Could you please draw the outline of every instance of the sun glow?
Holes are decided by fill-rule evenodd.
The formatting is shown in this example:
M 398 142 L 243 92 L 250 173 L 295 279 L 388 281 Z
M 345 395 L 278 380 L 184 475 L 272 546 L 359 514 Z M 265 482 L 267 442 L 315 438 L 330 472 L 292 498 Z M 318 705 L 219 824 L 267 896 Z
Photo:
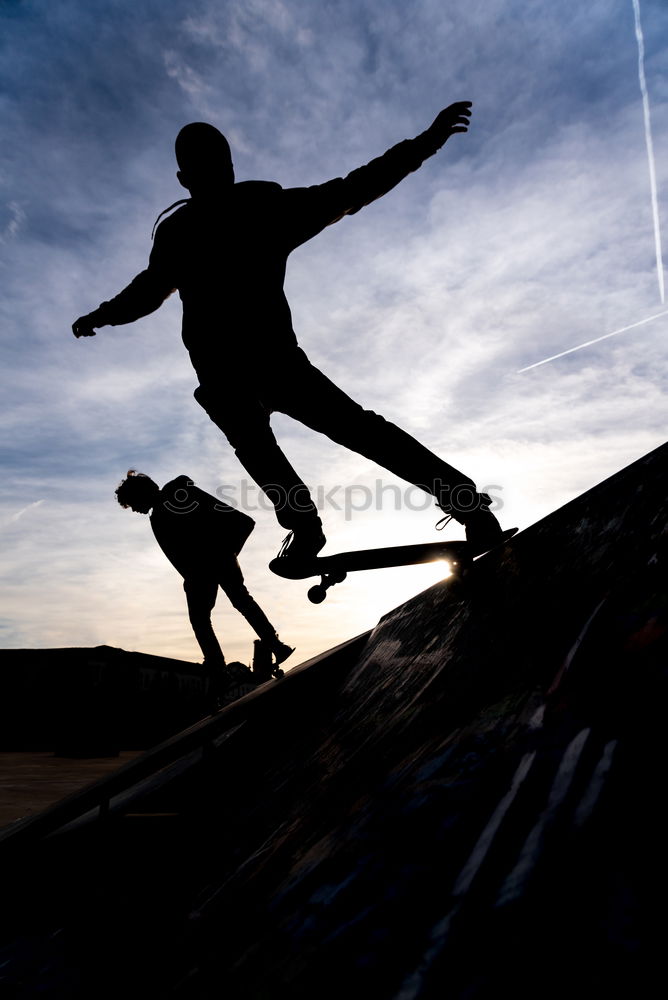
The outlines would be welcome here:
M 423 591 L 453 576 L 451 565 L 444 559 L 424 564 L 380 569 L 362 573 L 351 573 L 343 584 L 334 587 L 328 592 L 327 604 L 337 605 L 340 612 L 344 612 L 350 622 L 356 611 L 359 615 L 359 629 L 372 627 L 385 615 Z
M 442 579 L 446 579 L 454 574 L 450 561 L 444 559 L 440 559 L 426 565 L 433 569 L 435 583 Z

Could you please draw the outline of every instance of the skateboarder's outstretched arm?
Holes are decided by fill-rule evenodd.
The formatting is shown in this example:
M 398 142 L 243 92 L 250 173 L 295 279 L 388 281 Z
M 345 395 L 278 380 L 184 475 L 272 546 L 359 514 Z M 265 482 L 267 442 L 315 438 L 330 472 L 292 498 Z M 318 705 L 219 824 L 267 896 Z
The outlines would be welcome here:
M 129 285 L 110 301 L 104 302 L 94 311 L 77 319 L 72 328 L 75 337 L 95 336 L 95 329 L 107 325 L 120 325 L 132 322 L 156 310 L 175 289 L 176 285 L 170 274 L 164 236 L 158 228 L 147 268 L 136 276 Z
M 344 178 L 336 178 L 323 184 L 305 188 L 288 189 L 284 192 L 286 216 L 285 225 L 290 235 L 291 250 L 344 216 L 352 214 L 388 192 L 410 173 L 418 169 L 425 160 L 436 153 L 453 133 L 467 132 L 471 111 L 471 101 L 455 102 L 443 110 L 426 130 L 413 139 L 405 140 L 390 148 L 386 153 L 353 171 Z

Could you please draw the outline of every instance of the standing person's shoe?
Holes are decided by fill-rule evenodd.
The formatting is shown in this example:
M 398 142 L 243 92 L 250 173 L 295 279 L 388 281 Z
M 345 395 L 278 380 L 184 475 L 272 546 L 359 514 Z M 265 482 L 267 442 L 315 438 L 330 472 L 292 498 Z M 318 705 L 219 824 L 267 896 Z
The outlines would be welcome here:
M 438 504 L 445 513 L 445 517 L 438 522 L 437 527 L 440 531 L 452 518 L 465 526 L 466 539 L 470 545 L 474 556 L 478 555 L 491 549 L 503 540 L 503 533 L 499 522 L 489 509 L 493 499 L 488 495 L 481 493 L 477 494 L 478 502 L 474 509 L 464 512 L 455 511 L 452 507 Z
M 202 667 L 208 682 L 208 698 L 209 710 L 211 714 L 215 714 L 223 705 L 223 697 L 226 681 L 226 677 L 227 665 L 223 655 L 219 656 L 205 656 Z
M 272 647 L 272 651 L 277 665 L 278 665 L 285 661 L 295 651 L 295 647 L 291 647 L 287 644 L 280 641 L 277 635 L 276 642 Z
M 322 530 L 322 523 L 320 518 L 312 518 L 304 519 L 304 523 L 294 528 L 286 537 L 278 554 L 278 558 L 285 559 L 301 563 L 307 563 L 316 557 L 326 543 L 326 538 Z
M 283 671 L 279 669 L 279 665 L 283 662 L 296 650 L 279 639 L 278 635 L 274 633 L 273 638 L 268 636 L 263 639 L 254 639 L 254 653 L 252 667 L 253 678 L 258 684 L 267 682 L 273 677 L 279 677 L 283 675 Z

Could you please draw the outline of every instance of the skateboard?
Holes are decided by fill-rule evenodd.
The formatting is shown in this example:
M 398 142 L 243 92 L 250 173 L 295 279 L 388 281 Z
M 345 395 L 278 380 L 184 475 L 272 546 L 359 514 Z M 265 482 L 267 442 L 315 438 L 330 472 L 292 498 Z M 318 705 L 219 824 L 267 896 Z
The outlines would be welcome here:
M 349 572 L 421 564 L 441 560 L 449 561 L 454 576 L 459 576 L 473 561 L 483 555 L 472 556 L 469 542 L 456 540 L 352 551 L 317 557 L 307 563 L 296 563 L 285 557 L 274 558 L 269 564 L 270 570 L 285 579 L 297 580 L 319 575 L 322 581 L 309 589 L 308 598 L 312 603 L 319 604 L 325 600 L 329 589 L 336 584 L 344 581 Z M 503 544 L 519 530 L 514 528 L 503 532 L 499 545 Z

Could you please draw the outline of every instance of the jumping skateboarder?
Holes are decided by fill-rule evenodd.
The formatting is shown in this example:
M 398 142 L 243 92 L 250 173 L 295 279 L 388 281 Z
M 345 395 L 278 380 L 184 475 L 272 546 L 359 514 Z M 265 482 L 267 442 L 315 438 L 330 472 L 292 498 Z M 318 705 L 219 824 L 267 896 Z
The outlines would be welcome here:
M 213 126 L 202 122 L 185 125 L 176 138 L 177 179 L 191 194 L 174 213 L 159 224 L 147 267 L 117 296 L 73 323 L 75 337 L 93 336 L 97 327 L 129 323 L 154 311 L 177 288 L 183 303 L 182 335 L 200 382 L 194 396 L 227 437 L 243 466 L 275 506 L 278 522 L 290 531 L 281 554 L 300 561 L 314 557 L 326 542 L 311 494 L 280 449 L 269 424 L 272 411 L 283 412 L 429 492 L 446 515 L 462 523 L 475 552 L 483 552 L 501 539 L 500 525 L 489 509 L 491 497 L 477 491 L 473 481 L 438 457 L 398 427 L 356 403 L 311 364 L 297 343 L 283 286 L 288 254 L 328 226 L 379 198 L 441 148 L 451 135 L 468 130 L 471 102 L 458 102 L 443 110 L 424 132 L 389 149 L 385 154 L 347 175 L 313 187 L 285 189 L 273 182 L 251 181 L 236 183 L 228 140 Z
M 150 521 L 155 538 L 166 556 L 183 578 L 190 622 L 204 658 L 204 663 L 214 677 L 225 677 L 225 659 L 211 623 L 211 614 L 220 585 L 235 609 L 241 613 L 274 656 L 277 664 L 287 659 L 295 650 L 281 641 L 264 613 L 246 589 L 237 557 L 254 527 L 253 519 L 199 489 L 185 476 L 180 476 L 166 484 L 162 489 L 148 476 L 131 470 L 115 492 L 122 507 L 144 514 L 152 510 Z

